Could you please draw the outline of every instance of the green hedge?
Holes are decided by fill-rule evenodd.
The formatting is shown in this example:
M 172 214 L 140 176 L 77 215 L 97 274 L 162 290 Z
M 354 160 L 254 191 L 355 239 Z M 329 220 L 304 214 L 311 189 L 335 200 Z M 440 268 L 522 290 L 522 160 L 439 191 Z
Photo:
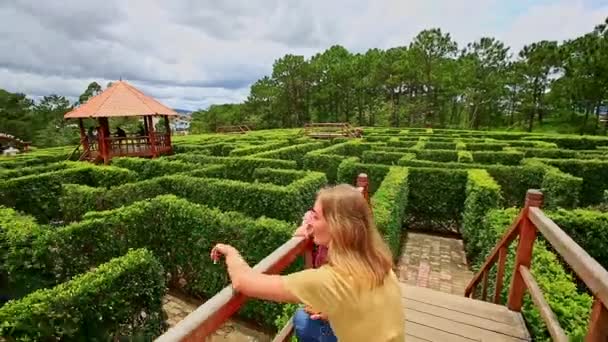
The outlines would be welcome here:
M 574 158 L 577 156 L 577 152 L 572 150 L 559 149 L 539 148 L 517 148 L 517 150 L 523 152 L 526 158 L 536 158 L 534 157 L 543 158 L 552 158 L 556 159 L 567 158 Z
M 427 160 L 441 162 L 452 162 L 458 160 L 458 152 L 455 150 L 426 150 L 422 149 L 415 152 L 417 159 L 423 160 Z
M 549 165 L 555 166 L 564 172 L 583 179 L 579 206 L 584 206 L 593 205 L 601 203 L 603 195 L 603 191 L 608 188 L 608 164 L 608 160 L 592 160 L 570 159 L 539 159 L 543 162 Z
M 394 259 L 400 257 L 400 250 L 403 227 L 403 223 L 405 219 L 405 210 L 408 202 L 408 169 L 400 167 L 391 167 L 380 186 L 371 199 L 371 204 L 376 225 L 391 249 Z
M 224 266 L 213 264 L 208 256 L 209 251 L 215 243 L 222 241 L 228 242 L 240 250 L 244 258 L 252 265 L 258 262 L 291 237 L 295 228 L 295 224 L 263 217 L 255 219 L 236 212 L 224 212 L 178 198 L 173 195 L 165 195 L 114 210 L 87 214 L 84 220 L 59 229 L 53 230 L 34 241 L 32 249 L 38 261 L 23 277 L 45 275 L 50 284 L 64 281 L 112 258 L 123 254 L 130 248 L 146 248 L 154 253 L 164 267 L 173 287 L 179 287 L 179 280 L 185 281 L 184 290 L 191 294 L 210 298 L 229 283 Z M 243 312 L 248 317 L 269 325 L 281 310 L 279 305 L 253 301 Z M 21 263 L 29 262 L 26 257 Z M 253 248 L 251 241 L 256 241 Z
M 288 146 L 292 143 L 286 139 L 285 141 L 271 142 L 256 146 L 251 146 L 239 148 L 232 150 L 229 154 L 229 156 L 234 157 L 245 156 L 268 151 Z
M 0 180 L 15 178 L 21 177 L 34 174 L 38 174 L 61 170 L 71 167 L 79 164 L 71 162 L 60 162 L 41 166 L 35 166 L 25 167 L 17 169 L 1 170 L 0 173 Z
M 254 170 L 258 168 L 293 169 L 297 169 L 297 164 L 295 161 L 287 160 L 269 159 L 249 157 L 217 157 L 193 154 L 179 154 L 172 156 L 166 157 L 166 159 L 173 160 L 180 160 L 191 163 L 200 164 L 221 164 L 226 166 L 225 173 L 222 178 L 235 179 L 235 180 L 252 181 L 254 180 L 253 175 Z
M 587 150 L 596 149 L 597 146 L 604 146 L 608 145 L 608 138 L 602 137 L 569 136 L 536 136 L 532 137 L 523 137 L 524 140 L 532 139 L 546 142 L 555 143 L 560 148 L 572 150 Z
M 307 176 L 309 173 L 305 171 L 288 170 L 265 168 L 259 168 L 254 171 L 253 177 L 254 176 L 256 182 L 269 183 L 277 185 L 286 186 L 292 183 L 297 180 L 301 179 Z
M 258 153 L 251 156 L 255 158 L 276 159 L 291 160 L 296 161 L 298 168 L 302 167 L 304 163 L 304 156 L 309 152 L 313 150 L 320 149 L 326 146 L 326 142 L 315 142 L 311 143 L 301 144 L 297 145 L 279 148 L 271 151 Z
M 30 245 L 34 237 L 43 233 L 46 229 L 38 224 L 33 217 L 24 215 L 10 208 L 0 207 L 0 289 L 2 293 L 12 298 L 16 298 L 22 296 L 27 293 L 27 290 L 22 284 L 19 278 L 21 271 L 30 267 L 32 263 L 23 263 L 13 262 L 13 259 L 21 260 L 21 254 L 29 255 L 30 251 L 26 246 Z M 30 282 L 37 284 L 41 284 L 41 279 L 33 278 L 29 278 Z
M 451 150 L 456 149 L 456 143 L 454 142 L 442 142 L 430 141 L 425 144 L 425 149 L 447 150 Z
M 551 308 L 556 315 L 560 324 L 570 338 L 574 340 L 582 340 L 586 333 L 592 299 L 588 294 L 579 292 L 571 274 L 564 269 L 556 255 L 550 252 L 543 241 L 537 240 L 534 247 L 531 271 Z M 479 236 L 482 240 L 475 242 L 483 248 L 477 259 L 472 260 L 474 270 L 478 271 L 488 255 L 495 245 L 502 237 L 517 215 L 518 210 L 513 208 L 505 210 L 491 210 L 484 220 L 484 227 L 489 231 L 487 236 Z M 524 298 L 522 313 L 534 341 L 550 340 L 545 326 L 536 306 L 527 294 Z M 503 305 L 507 298 L 514 265 L 516 242 L 514 242 L 509 249 L 505 271 L 504 285 L 501 298 Z M 489 277 L 490 293 L 493 293 L 495 278 L 495 269 Z
M 112 165 L 118 167 L 135 171 L 138 175 L 138 179 L 143 180 L 176 173 L 191 171 L 201 167 L 200 165 L 196 164 L 188 163 L 181 161 L 172 161 L 164 159 L 125 158 L 116 158 L 112 160 Z
M 571 210 L 560 209 L 553 211 L 546 211 L 546 215 L 550 218 L 588 253 L 605 268 L 608 268 L 608 250 L 606 247 L 608 244 L 608 213 L 592 210 L 577 209 Z
M 355 185 L 357 177 L 360 173 L 364 173 L 368 175 L 369 187 L 369 191 L 370 195 L 375 193 L 384 179 L 389 170 L 389 166 L 385 165 L 360 163 L 358 158 L 353 157 L 342 160 L 338 168 L 337 177 L 337 183 L 345 183 Z
M 448 169 L 422 168 L 409 168 L 409 195 L 407 212 L 413 223 L 427 229 L 432 229 L 452 227 L 454 225 L 459 226 L 465 198 L 465 188 L 467 180 L 467 174 L 466 170 Z
M 556 167 L 545 164 L 538 160 L 531 159 L 523 161 L 528 168 L 535 168 L 542 169 L 544 172 L 541 189 L 544 194 L 544 207 L 549 209 L 560 208 L 573 208 L 577 207 L 580 200 L 580 195 L 583 181 L 582 178 L 573 176 L 563 172 Z
M 292 222 L 298 221 L 314 201 L 317 191 L 328 183 L 325 175 L 317 172 L 279 171 L 258 171 L 257 175 L 266 175 L 266 180 L 275 180 L 283 183 L 287 176 L 292 181 L 286 186 L 264 183 L 251 183 L 225 179 L 192 177 L 183 175 L 174 175 L 156 178 L 140 182 L 132 183 L 106 190 L 80 186 L 68 185 L 64 187 L 62 196 L 60 201 L 66 221 L 77 221 L 87 212 L 111 209 L 130 204 L 136 201 L 148 199 L 164 194 L 173 194 L 191 201 L 226 210 L 230 210 L 242 212 L 253 217 L 265 216 Z
M 173 147 L 175 153 L 190 153 L 205 154 L 209 154 L 213 156 L 228 156 L 231 152 L 233 150 L 240 146 L 233 143 L 221 142 L 217 143 L 202 145 L 180 144 L 175 144 Z
M 507 145 L 503 143 L 483 143 L 467 142 L 466 145 L 466 149 L 470 151 L 500 151 Z
M 68 183 L 85 184 L 94 186 L 107 187 L 133 181 L 137 178 L 136 173 L 132 171 L 112 166 L 95 166 L 88 164 L 83 164 L 82 166 L 70 168 L 63 170 L 34 175 L 29 175 L 0 182 L 0 205 L 11 207 L 35 217 L 41 222 L 48 222 L 61 218 L 59 199 L 61 193 L 61 186 Z
M 460 150 L 458 152 L 458 160 L 456 160 L 460 163 L 472 163 L 473 161 L 473 156 L 471 152 L 470 151 Z
M 150 252 L 143 249 L 131 251 L 121 257 L 113 259 L 92 271 L 78 276 L 53 288 L 37 291 L 20 300 L 12 301 L 0 308 L 0 334 L 6 339 L 18 341 L 43 340 L 111 340 L 122 338 L 152 340 L 164 331 L 164 314 L 162 310 L 162 297 L 165 292 L 165 282 L 162 267 Z
M 464 204 L 462 223 L 460 231 L 463 237 L 465 244 L 466 253 L 469 260 L 475 259 L 481 251 L 486 240 L 495 238 L 489 230 L 484 226 L 483 221 L 485 216 L 490 210 L 499 208 L 502 202 L 501 189 L 497 182 L 494 180 L 486 170 L 474 169 L 470 169 L 468 173 L 466 188 L 466 198 Z
M 516 165 L 520 164 L 524 156 L 524 154 L 520 152 L 513 152 L 509 151 L 505 152 L 489 151 L 472 151 L 473 156 L 473 160 L 477 163 L 488 164 Z
M 393 152 L 386 152 L 375 150 L 367 151 L 363 152 L 362 159 L 363 163 L 376 164 L 396 165 L 400 159 L 404 157 L 405 153 Z M 412 152 L 410 155 L 415 156 Z

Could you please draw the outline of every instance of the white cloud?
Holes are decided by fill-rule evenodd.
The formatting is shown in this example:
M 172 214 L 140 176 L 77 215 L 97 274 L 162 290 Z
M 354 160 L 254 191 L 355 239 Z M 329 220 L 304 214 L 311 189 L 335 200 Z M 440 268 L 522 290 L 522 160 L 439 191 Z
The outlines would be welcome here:
M 93 79 L 103 84 L 122 77 L 171 106 L 194 109 L 214 103 L 238 101 L 245 99 L 250 84 L 271 71 L 273 61 L 287 53 L 295 53 L 310 56 L 334 44 L 340 44 L 356 52 L 375 47 L 385 48 L 407 44 L 423 29 L 438 27 L 447 32 L 463 47 L 467 43 L 485 36 L 493 36 L 504 41 L 516 53 L 525 44 L 543 39 L 562 40 L 588 32 L 608 15 L 608 5 L 594 0 L 516 0 L 508 2 L 499 0 L 439 0 L 315 1 L 275 0 L 256 2 L 244 0 L 229 1 L 189 0 L 164 2 L 159 0 L 106 0 L 102 2 L 79 1 L 45 2 L 20 0 L 0 4 L 0 88 L 36 96 L 56 93 L 76 98 Z

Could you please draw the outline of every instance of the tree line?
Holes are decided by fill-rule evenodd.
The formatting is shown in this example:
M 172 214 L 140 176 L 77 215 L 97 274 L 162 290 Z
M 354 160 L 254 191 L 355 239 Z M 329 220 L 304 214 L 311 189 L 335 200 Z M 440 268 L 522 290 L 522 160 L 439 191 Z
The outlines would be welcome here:
M 485 37 L 460 48 L 449 34 L 437 28 L 425 30 L 419 33 L 408 46 L 400 46 L 388 49 L 370 49 L 363 53 L 353 53 L 338 44 L 309 58 L 299 55 L 288 54 L 276 60 L 271 73 L 252 84 L 248 98 L 242 103 L 218 105 L 193 113 L 193 131 L 214 131 L 217 126 L 248 123 L 258 128 L 277 128 L 300 127 L 307 122 L 347 122 L 363 126 L 413 126 L 479 129 L 504 128 L 531 130 L 549 125 L 563 131 L 593 134 L 605 133 L 607 123 L 600 120 L 605 107 L 608 88 L 608 19 L 588 33 L 563 42 L 543 41 L 527 44 L 515 55 L 503 42 L 491 37 Z

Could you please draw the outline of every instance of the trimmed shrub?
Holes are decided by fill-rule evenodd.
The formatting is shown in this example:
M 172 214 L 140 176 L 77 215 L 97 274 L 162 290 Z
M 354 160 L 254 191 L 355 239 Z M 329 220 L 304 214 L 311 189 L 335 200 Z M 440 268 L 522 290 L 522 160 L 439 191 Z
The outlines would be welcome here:
M 421 149 L 421 150 L 415 152 L 418 159 L 423 160 L 428 160 L 442 162 L 450 162 L 458 160 L 458 152 L 454 150 L 425 150 Z
M 201 167 L 200 165 L 178 161 L 172 161 L 164 159 L 125 158 L 114 158 L 111 165 L 134 171 L 138 174 L 138 179 L 141 180 L 153 178 L 166 175 L 194 170 Z
M 461 141 L 457 141 L 456 144 L 455 149 L 459 151 L 462 150 L 466 150 L 467 148 L 467 146 L 465 142 Z
M 476 163 L 489 164 L 515 165 L 519 165 L 525 155 L 520 152 L 514 152 L 510 151 L 504 152 L 480 151 L 476 151 L 471 154 L 473 154 L 473 158 Z
M 288 170 L 265 168 L 259 168 L 254 171 L 253 177 L 254 176 L 256 182 L 269 183 L 277 185 L 286 186 L 299 179 L 306 177 L 309 173 L 305 171 Z
M 113 259 L 91 271 L 50 289 L 37 291 L 20 300 L 9 302 L 0 308 L 0 334 L 5 338 L 18 341 L 41 340 L 113 340 L 121 338 L 152 340 L 164 330 L 164 314 L 162 310 L 162 297 L 165 292 L 165 284 L 162 267 L 150 252 L 143 249 L 128 252 L 122 257 Z
M 544 194 L 544 206 L 549 209 L 560 208 L 574 208 L 578 206 L 583 181 L 582 179 L 563 172 L 556 167 L 545 164 L 538 160 L 525 160 L 524 164 L 531 168 L 536 168 L 544 170 L 543 179 L 541 189 Z
M 608 164 L 608 160 L 592 160 L 570 159 L 538 159 L 547 164 L 554 166 L 564 172 L 583 179 L 579 206 L 584 206 L 593 205 L 601 203 L 603 195 L 603 191 L 608 188 Z
M 401 239 L 403 228 L 404 217 L 408 199 L 408 169 L 400 167 L 391 167 L 380 186 L 371 199 L 371 204 L 376 225 L 391 249 L 394 258 L 398 258 L 400 254 Z
M 214 156 L 228 156 L 232 150 L 233 150 L 240 146 L 233 143 L 222 142 L 218 143 L 203 145 L 177 144 L 173 146 L 174 152 L 177 153 L 187 153 L 208 154 Z
M 548 148 L 517 148 L 517 150 L 524 153 L 525 158 L 532 158 L 536 157 L 543 158 L 575 158 L 577 154 L 576 151 L 560 149 L 552 148 L 554 149 Z
M 501 143 L 483 143 L 467 142 L 466 145 L 466 149 L 470 151 L 499 151 L 503 150 L 503 147 L 507 146 L 507 144 Z
M 367 151 L 363 152 L 362 161 L 365 163 L 376 164 L 397 165 L 397 163 L 404 155 L 404 153 L 390 152 L 386 152 L 374 150 L 375 151 Z
M 35 166 L 25 167 L 17 169 L 1 170 L 0 173 L 0 180 L 15 178 L 21 177 L 34 174 L 38 174 L 61 170 L 77 165 L 77 163 L 69 162 L 60 162 L 41 166 Z
M 430 141 L 426 143 L 424 148 L 426 149 L 447 150 L 451 150 L 456 149 L 456 143 L 454 142 L 442 142 Z
M 473 161 L 473 157 L 470 151 L 460 150 L 459 150 L 457 156 L 458 154 L 458 162 L 461 163 L 472 163 Z
M 226 210 L 232 210 L 242 212 L 253 217 L 265 216 L 293 222 L 297 222 L 312 204 L 318 190 L 328 183 L 324 174 L 316 172 L 287 171 L 283 172 L 265 169 L 257 172 L 268 180 L 272 179 L 282 183 L 287 177 L 292 181 L 286 186 L 264 183 L 250 183 L 232 180 L 211 178 L 198 178 L 181 175 L 166 176 L 129 184 L 102 191 L 94 188 L 70 185 L 65 187 L 61 200 L 62 207 L 66 220 L 78 221 L 86 212 L 112 209 L 138 201 L 147 199 L 166 194 L 173 194 L 196 203 L 204 204 Z
M 608 145 L 608 138 L 603 137 L 575 136 L 528 136 L 523 138 L 525 141 L 530 139 L 554 143 L 560 148 L 572 150 L 589 150 L 594 149 L 598 146 L 604 146 Z
M 534 246 L 531 271 L 543 293 L 546 300 L 558 319 L 566 334 L 575 340 L 582 340 L 586 333 L 592 299 L 588 294 L 579 292 L 571 274 L 564 269 L 556 255 L 550 252 L 542 240 L 537 240 Z M 518 211 L 514 208 L 505 210 L 491 210 L 484 220 L 484 226 L 495 238 L 486 238 L 478 242 L 482 249 L 478 259 L 473 260 L 473 267 L 476 272 L 484 262 L 486 257 L 502 237 L 517 215 Z M 522 312 L 530 332 L 534 340 L 549 340 L 549 336 L 539 312 L 529 295 L 525 295 Z M 505 270 L 504 285 L 501 298 L 503 305 L 506 301 L 514 266 L 516 243 L 512 243 L 509 249 Z M 495 281 L 495 270 L 489 276 L 489 294 L 493 292 Z
M 29 175 L 0 182 L 0 205 L 4 205 L 34 216 L 41 222 L 45 223 L 61 218 L 60 211 L 59 198 L 61 194 L 61 185 L 66 183 L 83 184 L 95 186 L 108 187 L 112 185 L 122 184 L 136 179 L 136 173 L 130 170 L 109 166 L 94 166 L 87 163 L 82 166 L 70 168 L 64 170 L 35 175 Z
M 353 185 L 356 183 L 357 176 L 361 173 L 365 173 L 368 175 L 369 183 L 369 193 L 374 194 L 384 179 L 389 170 L 389 166 L 376 164 L 368 164 L 360 163 L 358 158 L 352 157 L 344 160 L 339 164 L 337 175 L 337 183 L 345 183 Z
M 147 248 L 160 260 L 174 288 L 180 286 L 180 279 L 185 282 L 184 290 L 197 296 L 211 297 L 228 284 L 228 278 L 224 268 L 213 263 L 208 256 L 209 251 L 218 241 L 228 241 L 242 252 L 243 257 L 252 265 L 260 261 L 292 236 L 296 224 L 262 217 L 255 219 L 236 212 L 225 212 L 189 202 L 171 195 L 163 195 L 147 201 L 137 202 L 129 206 L 109 211 L 88 213 L 83 221 L 55 230 L 41 236 L 34 242 L 33 247 L 38 259 L 27 275 L 45 276 L 50 285 L 64 281 L 112 258 L 123 254 L 130 248 Z M 254 302 L 247 305 L 243 313 L 248 317 L 269 325 L 280 311 L 280 305 Z M 254 249 L 251 245 L 252 241 L 256 242 Z M 155 233 L 150 233 L 151 227 Z
M 285 141 L 273 142 L 262 144 L 262 145 L 237 148 L 233 150 L 229 153 L 229 156 L 234 157 L 250 155 L 254 154 L 268 151 L 288 146 L 292 143 L 286 140 Z
M 296 161 L 298 169 L 302 167 L 304 163 L 303 157 L 310 151 L 322 148 L 326 146 L 326 143 L 322 142 L 314 142 L 292 146 L 284 147 L 271 151 L 258 153 L 251 156 L 255 158 L 278 159 L 291 160 Z
M 246 157 L 216 157 L 192 154 L 180 154 L 177 155 L 166 157 L 168 159 L 180 160 L 192 163 L 205 164 L 220 164 L 225 165 L 225 173 L 222 178 L 235 179 L 245 181 L 253 181 L 253 173 L 255 169 L 267 167 L 277 169 L 297 169 L 296 161 Z
M 466 252 L 469 260 L 475 259 L 482 250 L 483 246 L 480 242 L 495 238 L 489 230 L 484 226 L 483 221 L 484 217 L 490 210 L 499 208 L 502 200 L 501 195 L 501 188 L 486 170 L 474 169 L 470 169 L 468 173 L 466 188 L 466 198 L 464 204 L 461 232 L 465 243 Z
M 410 168 L 408 186 L 409 190 L 408 209 L 407 213 L 412 222 L 427 229 L 452 229 L 454 225 L 459 226 L 465 198 L 465 188 L 467 180 L 467 172 L 463 170 L 451 169 L 417 168 Z

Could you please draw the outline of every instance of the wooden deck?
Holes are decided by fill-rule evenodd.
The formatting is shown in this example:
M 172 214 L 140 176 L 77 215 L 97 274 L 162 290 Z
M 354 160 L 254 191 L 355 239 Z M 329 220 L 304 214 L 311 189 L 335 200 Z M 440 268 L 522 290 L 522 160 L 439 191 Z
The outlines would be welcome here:
M 406 341 L 526 341 L 531 341 L 530 336 L 526 328 L 521 314 L 509 310 L 503 306 L 424 288 L 402 284 L 403 302 L 406 318 L 405 327 Z

